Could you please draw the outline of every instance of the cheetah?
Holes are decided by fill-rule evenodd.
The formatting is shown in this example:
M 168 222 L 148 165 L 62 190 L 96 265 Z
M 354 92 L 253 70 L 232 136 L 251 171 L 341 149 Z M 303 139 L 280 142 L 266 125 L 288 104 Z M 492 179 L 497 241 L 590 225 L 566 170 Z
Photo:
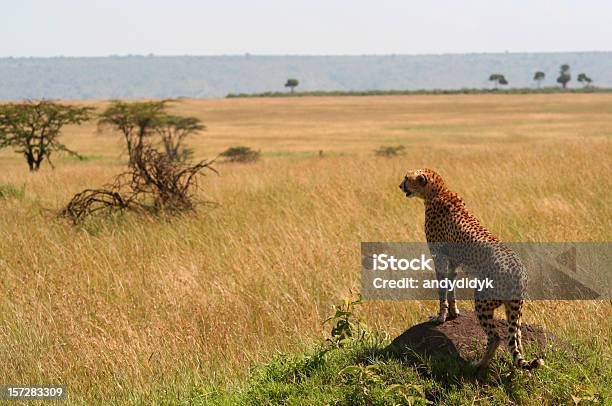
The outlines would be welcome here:
M 529 370 L 543 364 L 541 357 L 530 361 L 523 360 L 520 327 L 526 287 L 526 272 L 517 255 L 484 227 L 475 216 L 470 213 L 461 197 L 447 188 L 441 176 L 431 169 L 409 170 L 400 185 L 400 189 L 408 198 L 415 197 L 425 200 L 425 232 L 429 248 L 433 258 L 437 280 L 455 278 L 459 267 L 480 277 L 492 277 L 497 285 L 494 292 L 474 291 L 475 309 L 480 324 L 487 336 L 487 345 L 485 353 L 481 360 L 473 364 L 477 367 L 487 367 L 500 343 L 500 338 L 494 327 L 493 318 L 495 309 L 504 305 L 508 326 L 508 343 L 515 365 L 522 369 Z M 459 315 L 454 290 L 438 289 L 440 306 L 436 321 L 442 323 Z

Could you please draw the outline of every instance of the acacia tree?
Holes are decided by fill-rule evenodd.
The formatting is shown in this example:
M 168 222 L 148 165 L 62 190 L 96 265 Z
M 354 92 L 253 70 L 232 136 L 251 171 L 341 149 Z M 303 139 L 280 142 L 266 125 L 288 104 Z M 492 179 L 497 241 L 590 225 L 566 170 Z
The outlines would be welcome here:
M 299 81 L 297 79 L 291 78 L 289 79 L 288 79 L 284 86 L 290 88 L 291 93 L 294 93 L 294 88 L 298 86 L 299 85 Z
M 496 73 L 489 75 L 489 81 L 491 81 L 495 83 L 495 88 L 497 89 L 499 84 L 500 85 L 506 85 L 509 83 L 508 82 L 503 74 Z
M 537 82 L 538 89 L 539 88 L 541 87 L 541 83 L 545 78 L 545 73 L 541 71 L 536 71 L 534 75 L 534 76 L 533 80 Z
M 557 79 L 557 83 L 561 84 L 563 88 L 567 88 L 567 84 L 571 79 L 570 68 L 568 64 L 563 64 L 562 66 L 561 64 L 559 76 Z
M 171 161 L 186 161 L 192 152 L 184 146 L 183 142 L 187 136 L 203 131 L 205 127 L 197 117 L 185 117 L 170 115 L 163 115 L 155 125 L 156 132 L 160 135 L 162 143 L 165 149 L 166 154 Z
M 87 107 L 64 105 L 45 100 L 38 101 L 27 101 L 20 103 L 11 103 L 0 105 L 0 147 L 13 147 L 16 153 L 24 154 L 30 171 L 38 171 L 41 164 L 46 158 L 53 168 L 50 158 L 53 152 L 66 152 L 75 156 L 80 157 L 76 152 L 69 149 L 58 140 L 63 126 L 71 124 L 80 124 L 90 119 L 92 108 Z
M 128 103 L 121 101 L 114 101 L 101 113 L 98 123 L 98 128 L 108 127 L 122 134 L 125 140 L 130 164 L 134 163 L 134 153 L 140 149 L 144 144 L 146 138 L 154 134 L 156 125 L 161 121 L 165 113 L 164 112 L 168 100 L 152 101 Z
M 582 83 L 584 86 L 585 87 L 589 87 L 592 81 L 593 80 L 584 73 L 580 73 L 577 78 L 578 82 Z

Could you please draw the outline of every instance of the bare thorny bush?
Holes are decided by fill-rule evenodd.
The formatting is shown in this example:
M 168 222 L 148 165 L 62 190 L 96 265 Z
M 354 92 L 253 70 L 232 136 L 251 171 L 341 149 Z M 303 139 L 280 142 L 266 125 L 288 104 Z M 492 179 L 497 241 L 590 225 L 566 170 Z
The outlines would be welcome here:
M 95 213 L 110 213 L 118 211 L 130 210 L 160 213 L 177 213 L 193 211 L 197 203 L 213 203 L 211 202 L 197 202 L 195 196 L 198 186 L 198 178 L 204 175 L 204 170 L 216 171 L 212 166 L 214 160 L 204 160 L 192 165 L 174 160 L 166 154 L 155 149 L 151 146 L 146 144 L 138 147 L 134 154 L 134 158 L 127 171 L 116 176 L 112 184 L 107 185 L 100 189 L 86 189 L 75 195 L 65 208 L 61 211 L 61 215 L 70 219 L 76 224 Z

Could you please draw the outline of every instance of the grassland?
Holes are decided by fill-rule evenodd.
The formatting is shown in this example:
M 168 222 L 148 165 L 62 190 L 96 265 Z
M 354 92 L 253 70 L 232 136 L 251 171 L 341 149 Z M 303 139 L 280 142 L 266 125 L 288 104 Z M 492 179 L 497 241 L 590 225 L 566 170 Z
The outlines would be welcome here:
M 321 322 L 331 313 L 331 305 L 359 286 L 359 242 L 364 241 L 424 241 L 422 203 L 407 201 L 397 188 L 406 168 L 431 167 L 439 171 L 488 227 L 506 241 L 612 241 L 612 159 L 612 94 L 557 95 L 499 95 L 186 100 L 176 107 L 180 112 L 201 117 L 209 130 L 190 141 L 198 157 L 213 157 L 230 145 L 246 145 L 262 151 L 263 161 L 247 165 L 218 164 L 220 176 L 208 176 L 202 183 L 202 196 L 221 205 L 181 218 L 155 219 L 131 215 L 93 222 L 78 228 L 55 218 L 55 213 L 77 190 L 106 183 L 126 165 L 119 136 L 97 133 L 94 125 L 66 129 L 65 144 L 90 158 L 84 161 L 55 157 L 56 168 L 29 174 L 23 158 L 7 150 L 0 152 L 0 183 L 7 192 L 0 197 L 0 383 L 65 383 L 74 403 L 208 402 L 208 394 L 227 394 L 214 399 L 231 404 L 246 389 L 250 368 L 283 353 L 311 351 L 328 332 Z M 612 316 L 609 302 L 530 302 L 524 320 L 542 325 L 564 339 L 580 343 L 587 355 L 571 364 L 581 370 L 563 370 L 564 380 L 550 372 L 550 378 L 535 378 L 526 386 L 536 403 L 568 402 L 591 382 L 597 391 L 610 382 Z M 435 302 L 366 302 L 362 310 L 363 320 L 373 329 L 395 335 L 434 312 Z M 381 145 L 406 145 L 406 155 L 395 158 L 374 158 L 372 150 Z M 482 403 L 517 401 L 502 389 Z M 562 391 L 551 394 L 545 382 L 562 382 Z M 593 368 L 590 358 L 602 359 L 609 369 Z M 450 397 L 445 402 L 460 404 L 465 399 Z M 317 374 L 321 381 L 329 380 L 328 372 Z M 481 388 L 466 392 L 480 398 Z

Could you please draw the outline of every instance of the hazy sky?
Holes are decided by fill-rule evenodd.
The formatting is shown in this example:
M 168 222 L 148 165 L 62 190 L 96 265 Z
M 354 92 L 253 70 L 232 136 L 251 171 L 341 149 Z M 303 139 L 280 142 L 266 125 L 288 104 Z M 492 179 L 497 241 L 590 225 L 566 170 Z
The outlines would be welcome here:
M 0 56 L 92 56 L 116 54 L 199 55 L 240 54 L 382 54 L 396 53 L 411 54 L 434 53 L 612 50 L 612 0 L 507 0 L 422 1 L 400 0 L 217 0 L 0 0 Z

